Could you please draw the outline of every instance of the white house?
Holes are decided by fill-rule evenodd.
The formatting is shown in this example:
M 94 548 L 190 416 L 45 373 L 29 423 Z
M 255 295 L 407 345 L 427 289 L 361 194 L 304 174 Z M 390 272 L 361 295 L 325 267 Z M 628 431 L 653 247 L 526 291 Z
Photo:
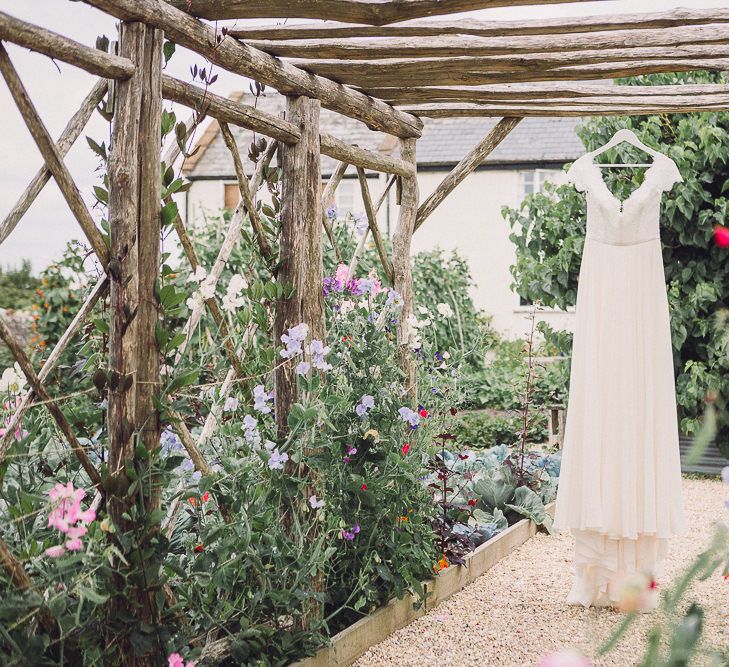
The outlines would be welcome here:
M 583 154 L 584 148 L 574 131 L 580 119 L 564 118 L 525 118 L 486 159 L 483 164 L 451 193 L 413 236 L 413 252 L 441 247 L 446 250 L 454 249 L 468 260 L 474 283 L 473 297 L 477 306 L 492 315 L 494 327 L 508 337 L 522 337 L 527 330 L 530 307 L 521 305 L 519 296 L 511 290 L 510 266 L 514 263 L 515 249 L 509 238 L 511 230 L 501 214 L 502 205 L 518 206 L 526 194 L 538 191 L 545 181 L 564 182 L 563 166 Z M 185 176 L 193 183 L 183 204 L 188 225 L 203 224 L 207 216 L 219 214 L 223 207 L 233 207 L 237 202 L 238 193 L 232 161 L 215 122 L 211 122 L 197 144 L 199 149 L 184 165 Z M 423 134 L 417 145 L 418 177 L 421 201 L 430 194 L 453 167 L 495 124 L 496 120 L 483 118 L 449 118 L 445 119 L 426 119 Z M 391 137 L 368 130 L 362 123 L 322 109 L 321 130 L 349 143 L 391 154 L 397 144 Z M 350 168 L 335 194 L 340 215 L 349 211 L 357 213 L 364 209 L 354 168 Z M 283 111 L 284 99 L 275 93 L 256 99 L 240 92 L 232 97 L 277 115 Z M 394 187 L 379 212 L 378 219 L 384 233 L 392 235 L 397 218 Z M 547 310 L 538 315 L 558 329 L 572 329 L 573 312 Z M 240 128 L 232 128 L 242 156 L 246 156 L 254 134 Z M 387 181 L 386 175 L 368 174 L 373 199 L 377 199 Z M 335 160 L 322 156 L 322 176 L 325 181 L 336 165 Z M 247 164 L 248 174 L 252 173 L 253 165 Z

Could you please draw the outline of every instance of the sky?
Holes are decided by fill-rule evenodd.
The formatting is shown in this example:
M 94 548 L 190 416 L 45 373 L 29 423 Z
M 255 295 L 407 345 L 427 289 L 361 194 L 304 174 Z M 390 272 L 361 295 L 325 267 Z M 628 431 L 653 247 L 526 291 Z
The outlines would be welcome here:
M 35 272 L 59 258 L 67 242 L 82 236 L 77 224 L 52 178 L 14 231 L 0 246 L 0 267 L 18 266 L 23 259 L 29 259 Z M 10 44 L 7 48 L 13 62 L 51 136 L 56 139 L 93 85 L 96 78 L 77 68 L 50 59 Z M 42 164 L 40 155 L 4 83 L 0 80 L 0 117 L 2 124 L 0 135 L 0 221 L 5 216 Z M 104 34 L 114 40 L 116 33 L 115 20 L 83 3 L 64 0 L 0 0 L 1 11 L 93 46 L 98 35 Z M 684 6 L 695 8 L 727 7 L 727 0 L 603 0 L 533 7 L 527 6 L 477 11 L 462 14 L 483 20 L 491 18 L 503 20 L 659 11 Z M 100 180 L 98 157 L 88 148 L 85 136 L 90 136 L 98 143 L 109 143 L 108 124 L 95 113 L 85 131 L 66 157 L 66 163 L 94 216 L 98 219 L 101 211 L 94 210 L 93 186 Z M 186 81 L 190 80 L 189 67 L 206 64 L 201 56 L 179 48 L 167 67 L 167 73 Z M 241 77 L 217 68 L 218 79 L 210 90 L 221 95 L 247 88 L 248 82 Z M 165 107 L 174 109 L 179 119 L 188 119 L 190 111 L 165 101 Z M 270 20 L 256 23 L 274 23 Z

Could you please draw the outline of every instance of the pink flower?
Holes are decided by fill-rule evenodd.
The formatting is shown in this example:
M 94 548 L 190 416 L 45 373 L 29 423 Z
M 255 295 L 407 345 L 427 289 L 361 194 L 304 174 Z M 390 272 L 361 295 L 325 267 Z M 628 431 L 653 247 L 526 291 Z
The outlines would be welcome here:
M 195 667 L 195 661 L 188 661 L 187 664 L 179 653 L 173 653 L 168 656 L 168 667 Z
M 720 225 L 716 225 L 714 229 L 714 238 L 715 244 L 719 247 L 729 247 L 729 228 Z
M 87 525 L 96 519 L 96 514 L 93 509 L 81 510 L 81 501 L 86 495 L 86 491 L 80 488 L 76 489 L 70 481 L 65 485 L 58 483 L 47 492 L 54 506 L 48 517 L 48 526 L 54 528 L 68 537 L 65 546 L 54 547 L 46 551 L 46 555 L 53 557 L 58 557 L 64 554 L 65 550 L 74 551 L 80 551 L 84 548 L 80 538 L 87 534 Z
M 401 449 L 403 455 L 409 454 L 408 453 L 410 449 L 410 444 L 408 443 L 404 443 Z
M 63 556 L 65 553 L 65 549 L 62 545 L 58 545 L 49 548 L 45 550 L 45 555 L 52 558 L 57 558 Z
M 620 597 L 618 603 L 618 607 L 622 612 L 631 614 L 648 611 L 655 609 L 658 603 L 659 595 L 658 588 L 655 579 L 651 576 L 644 574 L 636 574 L 624 577 L 620 585 Z
M 335 273 L 335 279 L 340 282 L 342 286 L 346 285 L 348 274 L 348 267 L 345 263 L 339 264 Z
M 593 667 L 592 663 L 582 655 L 571 649 L 565 649 L 558 652 L 552 653 L 543 657 L 540 662 L 540 667 Z
M 80 551 L 84 548 L 82 542 L 78 537 L 73 539 L 67 540 L 65 544 L 66 548 L 70 551 Z

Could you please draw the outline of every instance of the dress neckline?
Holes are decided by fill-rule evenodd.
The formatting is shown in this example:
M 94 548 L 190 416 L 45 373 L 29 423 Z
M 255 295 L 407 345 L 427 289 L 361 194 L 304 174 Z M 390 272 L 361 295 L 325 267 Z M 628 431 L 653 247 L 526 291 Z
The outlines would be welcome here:
M 598 180 L 603 190 L 611 201 L 615 203 L 621 215 L 623 214 L 626 206 L 645 186 L 648 180 L 650 173 L 655 169 L 661 156 L 655 156 L 650 166 L 646 168 L 643 181 L 639 186 L 634 189 L 626 199 L 622 200 L 617 197 L 610 189 L 606 183 L 603 177 L 599 167 L 594 161 L 593 156 L 590 154 L 588 163 L 593 169 Z

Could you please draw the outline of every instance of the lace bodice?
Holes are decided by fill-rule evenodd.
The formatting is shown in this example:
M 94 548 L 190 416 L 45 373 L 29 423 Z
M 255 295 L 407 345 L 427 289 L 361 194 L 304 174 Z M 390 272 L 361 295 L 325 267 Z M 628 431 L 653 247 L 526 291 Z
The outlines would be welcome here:
M 587 199 L 587 237 L 603 243 L 614 245 L 631 245 L 659 239 L 659 218 L 662 193 L 671 189 L 674 183 L 684 181 L 677 167 L 671 159 L 663 155 L 657 155 L 647 169 L 643 183 L 624 201 L 619 200 L 610 190 L 603 179 L 600 167 L 594 163 L 594 153 L 587 153 L 573 163 L 567 174 L 568 180 L 574 184 L 577 189 L 586 193 Z

